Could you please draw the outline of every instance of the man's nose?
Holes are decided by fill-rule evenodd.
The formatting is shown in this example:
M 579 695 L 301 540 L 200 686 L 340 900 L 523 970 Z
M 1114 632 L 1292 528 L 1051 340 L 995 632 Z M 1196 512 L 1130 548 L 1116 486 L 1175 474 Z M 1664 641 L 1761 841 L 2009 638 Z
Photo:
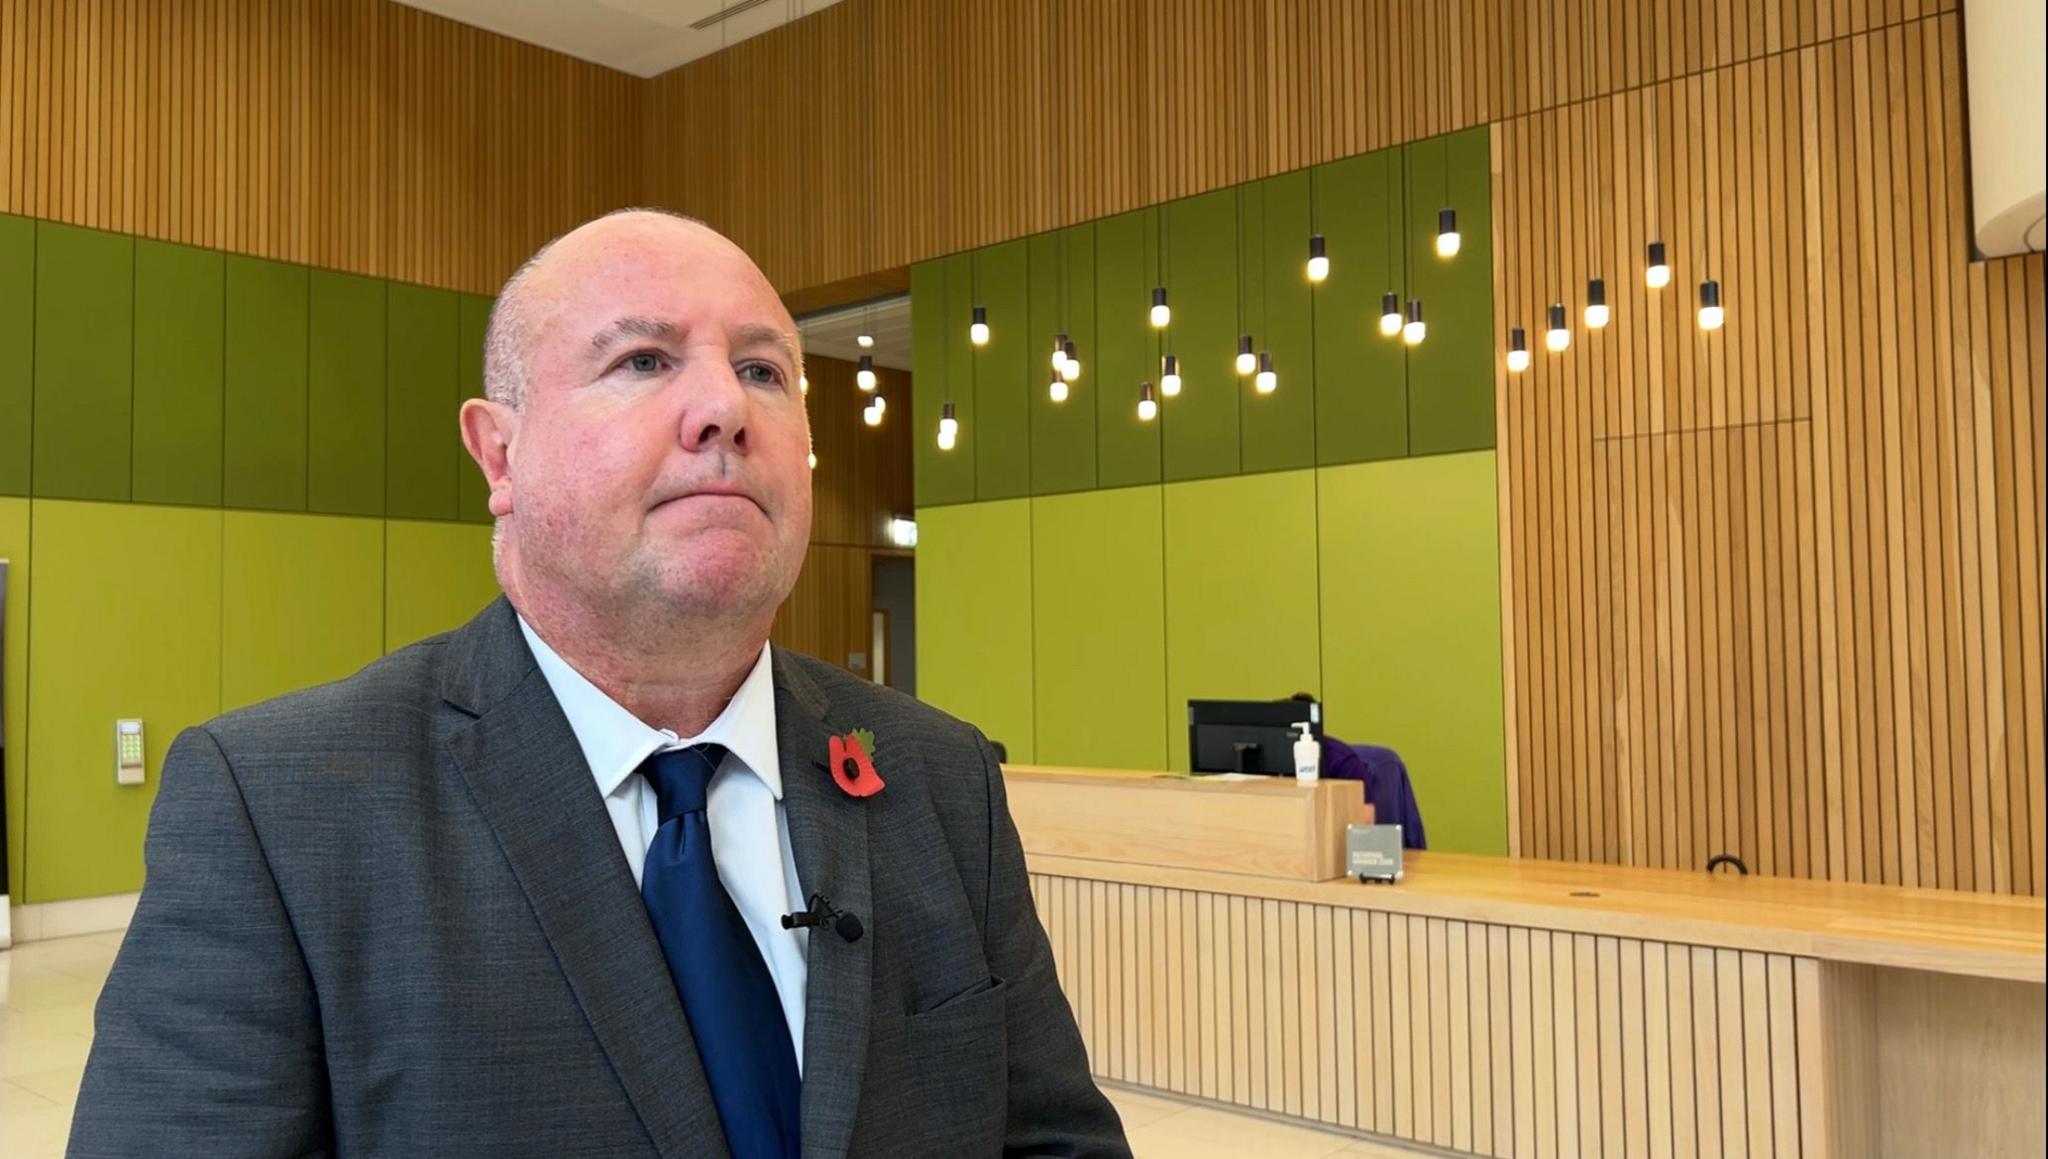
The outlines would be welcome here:
M 720 363 L 696 373 L 680 376 L 677 386 L 683 393 L 678 440 L 685 449 L 694 452 L 724 446 L 740 451 L 746 450 L 748 400 L 745 388 L 730 365 Z

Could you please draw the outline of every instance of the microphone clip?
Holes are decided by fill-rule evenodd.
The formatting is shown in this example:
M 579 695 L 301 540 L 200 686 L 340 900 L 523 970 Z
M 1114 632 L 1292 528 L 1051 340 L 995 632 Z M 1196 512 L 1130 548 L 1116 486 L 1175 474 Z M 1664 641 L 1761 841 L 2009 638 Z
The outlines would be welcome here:
M 783 929 L 812 928 L 827 925 L 844 941 L 850 944 L 859 940 L 864 934 L 864 926 L 858 916 L 837 909 L 828 897 L 820 893 L 811 895 L 806 910 L 782 915 L 781 921 Z

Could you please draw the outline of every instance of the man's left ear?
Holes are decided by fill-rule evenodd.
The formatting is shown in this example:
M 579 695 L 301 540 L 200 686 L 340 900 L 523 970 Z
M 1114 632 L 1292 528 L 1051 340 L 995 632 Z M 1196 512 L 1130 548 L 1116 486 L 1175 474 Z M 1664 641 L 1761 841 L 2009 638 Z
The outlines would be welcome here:
M 460 411 L 459 422 L 464 446 L 482 472 L 489 488 L 488 508 L 494 517 L 503 517 L 512 513 L 512 493 L 510 475 L 510 444 L 517 431 L 518 415 L 509 406 L 487 399 L 473 398 L 465 401 Z

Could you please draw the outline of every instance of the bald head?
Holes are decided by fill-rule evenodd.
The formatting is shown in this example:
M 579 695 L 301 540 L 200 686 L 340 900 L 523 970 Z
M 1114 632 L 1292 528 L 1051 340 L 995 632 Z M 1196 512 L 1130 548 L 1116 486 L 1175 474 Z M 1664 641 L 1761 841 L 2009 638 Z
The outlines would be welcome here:
M 665 209 L 637 207 L 616 210 L 594 219 L 546 243 L 515 271 L 503 286 L 491 310 L 484 339 L 483 375 L 486 397 L 517 410 L 525 404 L 532 381 L 532 354 L 534 339 L 552 318 L 565 293 L 576 287 L 581 277 L 595 273 L 604 260 L 624 252 L 661 249 L 727 259 L 736 257 L 762 288 L 768 282 L 740 247 L 697 219 Z M 793 322 L 782 337 L 792 361 L 801 363 Z

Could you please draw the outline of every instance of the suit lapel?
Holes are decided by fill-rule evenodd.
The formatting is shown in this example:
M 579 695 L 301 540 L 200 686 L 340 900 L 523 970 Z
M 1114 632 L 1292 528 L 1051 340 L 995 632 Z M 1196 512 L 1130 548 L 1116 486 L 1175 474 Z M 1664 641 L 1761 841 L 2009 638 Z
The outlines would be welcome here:
M 806 894 L 823 893 L 840 909 L 859 915 L 869 933 L 851 945 L 826 928 L 813 929 L 809 938 L 802 1117 L 803 1149 L 806 1156 L 838 1159 L 848 1151 L 862 1087 L 870 1027 L 873 938 L 877 918 L 872 909 L 866 804 L 839 791 L 827 767 L 829 737 L 858 723 L 829 720 L 830 708 L 819 689 L 786 653 L 774 652 L 778 741 L 784 777 L 784 803 L 799 879 Z
M 452 639 L 443 697 L 467 716 L 449 736 L 449 749 L 533 910 L 580 1007 L 656 1147 L 664 1156 L 723 1156 L 728 1153 L 705 1076 L 666 965 L 604 805 L 568 722 L 528 650 L 510 605 L 502 598 Z M 490 995 L 485 1000 L 517 1002 L 518 995 Z

